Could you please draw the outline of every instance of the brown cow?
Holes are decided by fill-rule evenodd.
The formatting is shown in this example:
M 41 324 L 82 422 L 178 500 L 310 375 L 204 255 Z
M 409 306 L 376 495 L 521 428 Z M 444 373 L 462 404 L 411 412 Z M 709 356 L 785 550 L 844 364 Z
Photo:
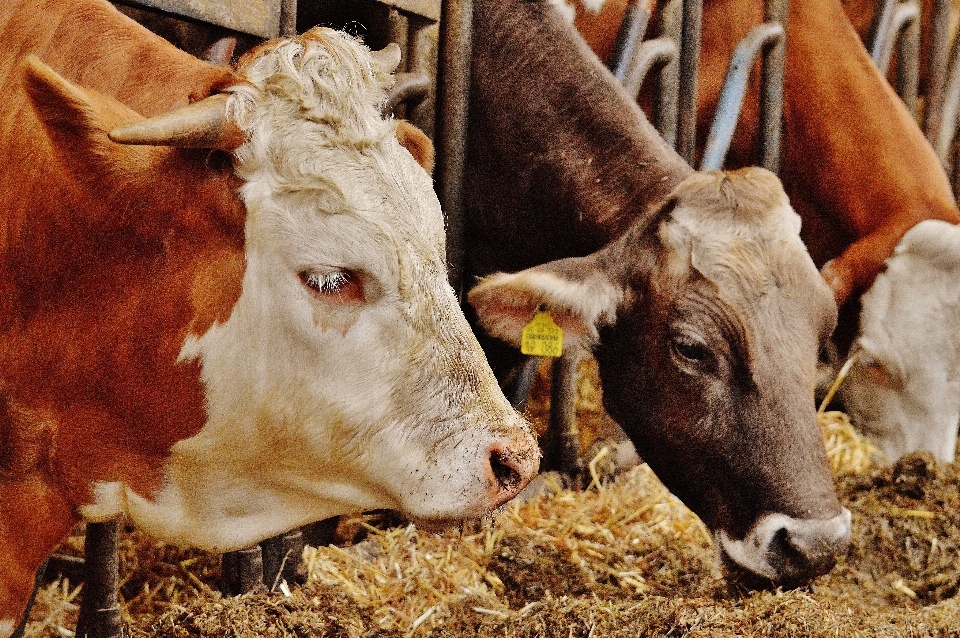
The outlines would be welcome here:
M 836 0 L 809 0 L 789 3 L 782 178 L 793 205 L 804 221 L 801 236 L 841 304 L 841 321 L 836 337 L 842 353 L 853 340 L 854 368 L 840 389 L 845 408 L 891 460 L 915 450 L 929 450 L 946 462 L 954 458 L 960 405 L 940 392 L 931 392 L 927 384 L 905 382 L 909 378 L 953 377 L 954 356 L 919 356 L 953 339 L 942 331 L 952 329 L 946 318 L 938 324 L 918 315 L 882 317 L 894 307 L 885 300 L 893 298 L 922 303 L 911 290 L 919 273 L 909 278 L 900 266 L 896 280 L 886 279 L 884 295 L 871 295 L 858 326 L 859 299 L 885 267 L 906 232 L 925 219 L 960 223 L 960 216 L 946 174 L 912 116 L 874 65 L 843 10 L 852 12 L 862 30 L 869 24 L 869 12 L 863 1 L 842 4 Z M 713 114 L 732 50 L 749 28 L 763 20 L 762 1 L 711 0 L 704 5 L 698 121 L 702 140 Z M 759 106 L 759 74 L 755 71 L 726 165 L 743 166 L 755 161 Z M 602 55 L 614 41 L 624 10 L 619 1 L 609 0 L 600 14 L 579 4 L 577 16 L 594 50 Z M 925 250 L 918 247 L 918 237 L 933 239 L 932 233 L 917 233 L 909 247 L 911 268 L 938 269 L 936 257 L 918 261 L 916 255 L 932 255 L 946 244 L 941 242 Z M 950 291 L 938 289 L 930 297 L 951 298 Z
M 244 57 L 235 71 L 213 67 L 175 49 L 99 0 L 9 0 L 0 7 L 0 158 L 0 257 L 0 635 L 9 635 L 25 606 L 38 565 L 78 520 L 105 520 L 120 515 L 165 540 L 220 551 L 241 548 L 309 521 L 370 508 L 394 508 L 421 522 L 439 523 L 483 515 L 513 497 L 536 472 L 538 452 L 529 428 L 503 397 L 446 279 L 443 216 L 428 176 L 396 139 L 397 124 L 378 111 L 400 53 L 396 46 L 374 55 L 353 38 L 324 28 L 265 45 Z
M 818 346 L 834 327 L 837 307 L 799 238 L 799 222 L 775 176 L 760 168 L 733 173 L 697 174 L 664 143 L 639 109 L 549 1 L 490 1 L 476 2 L 467 181 L 470 265 L 476 275 L 533 266 L 519 273 L 489 275 L 468 294 L 483 326 L 496 336 L 516 344 L 522 328 L 543 304 L 565 331 L 565 347 L 594 348 L 599 362 L 605 405 L 664 483 L 702 518 L 716 536 L 721 553 L 736 575 L 747 574 L 779 584 L 797 583 L 827 571 L 848 545 L 850 514 L 837 502 L 814 409 L 813 390 Z

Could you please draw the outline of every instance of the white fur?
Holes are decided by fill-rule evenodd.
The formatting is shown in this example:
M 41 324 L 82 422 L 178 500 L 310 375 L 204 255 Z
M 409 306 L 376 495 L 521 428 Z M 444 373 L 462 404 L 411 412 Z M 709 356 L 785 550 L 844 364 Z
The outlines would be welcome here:
M 940 221 L 926 220 L 909 230 L 868 292 L 863 295 L 859 332 L 854 348 L 855 361 L 847 378 L 840 387 L 840 395 L 850 416 L 891 462 L 906 454 L 921 450 L 932 452 L 939 461 L 950 462 L 954 460 L 960 416 L 960 247 L 960 227 Z
M 548 0 L 549 4 L 555 7 L 569 24 L 573 25 L 576 14 L 576 7 L 565 0 Z
M 197 435 L 174 446 L 161 491 L 150 498 L 127 489 L 125 500 L 103 491 L 98 514 L 119 501 L 137 525 L 162 538 L 219 551 L 239 548 L 308 521 L 371 508 L 395 508 L 424 521 L 480 516 L 499 503 L 487 462 L 491 446 L 504 446 L 523 459 L 526 479 L 535 471 L 538 453 L 528 426 L 504 399 L 446 279 L 443 218 L 428 176 L 393 137 L 393 123 L 378 116 L 386 80 L 359 43 L 327 31 L 322 44 L 281 46 L 247 72 L 256 87 L 237 88 L 232 109 L 249 134 L 249 141 L 237 151 L 237 171 L 246 181 L 241 194 L 247 207 L 246 268 L 241 295 L 228 320 L 183 343 L 181 361 L 201 360 L 209 421 Z M 348 270 L 360 274 L 365 286 L 366 302 L 347 304 L 314 295 L 297 277 L 304 271 Z
M 721 529 L 717 534 L 718 545 L 730 559 L 742 567 L 756 574 L 775 580 L 783 577 L 780 569 L 771 563 L 771 543 L 781 529 L 786 530 L 789 544 L 807 558 L 821 554 L 825 557 L 835 555 L 836 548 L 846 548 L 849 543 L 851 534 L 851 513 L 845 507 L 842 512 L 833 518 L 824 520 L 806 519 L 797 519 L 781 514 L 771 514 L 760 518 L 742 540 L 733 540 Z
M 0 638 L 6 638 L 11 635 L 16 628 L 15 621 L 11 620 L 0 620 Z

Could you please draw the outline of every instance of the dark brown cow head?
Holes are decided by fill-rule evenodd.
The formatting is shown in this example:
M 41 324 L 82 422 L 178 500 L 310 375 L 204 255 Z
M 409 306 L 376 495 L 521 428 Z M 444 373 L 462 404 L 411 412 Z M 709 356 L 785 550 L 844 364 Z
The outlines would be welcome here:
M 486 330 L 513 343 L 539 306 L 546 305 L 565 332 L 565 343 L 593 349 L 599 361 L 606 408 L 631 437 L 641 456 L 671 490 L 696 512 L 713 531 L 725 561 L 737 570 L 780 584 L 790 584 L 826 572 L 850 541 L 850 515 L 837 501 L 814 408 L 813 394 L 818 347 L 835 326 L 836 309 L 832 296 L 799 239 L 799 222 L 775 176 L 761 168 L 731 173 L 695 174 L 682 182 L 653 217 L 638 222 L 603 249 L 585 257 L 559 260 L 513 274 L 496 274 L 482 281 L 469 295 Z

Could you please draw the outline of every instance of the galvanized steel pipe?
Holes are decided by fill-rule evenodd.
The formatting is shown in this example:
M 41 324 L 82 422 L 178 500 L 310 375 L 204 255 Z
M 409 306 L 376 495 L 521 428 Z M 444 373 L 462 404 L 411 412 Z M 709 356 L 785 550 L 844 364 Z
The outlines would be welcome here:
M 440 34 L 439 38 L 436 137 L 437 158 L 436 171 L 436 190 L 447 221 L 447 257 L 450 283 L 461 297 L 465 263 L 464 236 L 465 224 L 463 186 L 466 155 L 467 124 L 472 44 L 472 22 L 473 0 L 443 0 L 441 6 Z
M 784 29 L 780 23 L 765 23 L 752 28 L 737 45 L 733 52 L 710 131 L 699 170 L 718 170 L 722 167 L 734 133 L 748 85 L 749 75 L 757 56 L 763 48 L 780 41 L 784 38 Z

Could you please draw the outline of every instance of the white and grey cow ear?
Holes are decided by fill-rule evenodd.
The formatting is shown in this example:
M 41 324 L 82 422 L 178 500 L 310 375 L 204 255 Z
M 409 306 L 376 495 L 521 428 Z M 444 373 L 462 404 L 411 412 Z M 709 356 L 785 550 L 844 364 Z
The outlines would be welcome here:
M 608 277 L 607 273 L 597 267 L 597 260 L 589 256 L 559 260 L 514 273 L 498 273 L 485 278 L 468 293 L 468 301 L 476 311 L 481 325 L 489 334 L 519 347 L 523 328 L 534 318 L 539 309 L 548 309 L 554 321 L 564 331 L 564 347 L 589 349 L 597 342 L 599 326 L 615 323 L 617 309 L 624 295 L 623 289 Z

